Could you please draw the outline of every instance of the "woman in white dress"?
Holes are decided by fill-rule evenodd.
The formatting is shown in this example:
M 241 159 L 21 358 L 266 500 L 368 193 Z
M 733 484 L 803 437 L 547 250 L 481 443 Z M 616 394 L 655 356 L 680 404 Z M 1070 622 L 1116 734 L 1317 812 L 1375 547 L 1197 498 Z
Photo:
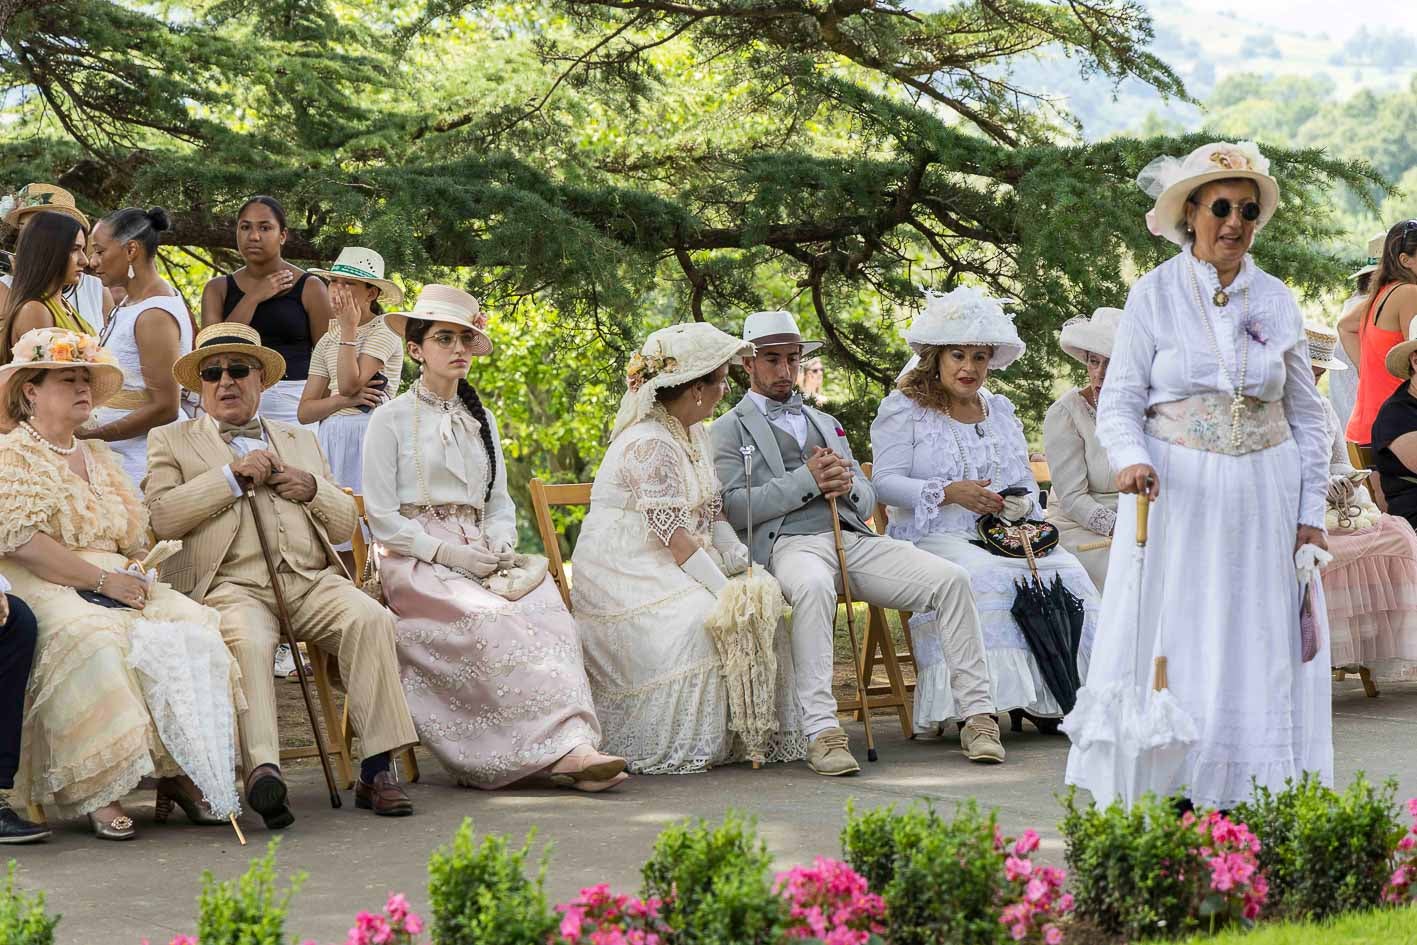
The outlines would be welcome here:
M 1033 576 L 1027 559 L 997 556 L 977 545 L 979 517 L 993 513 L 1010 522 L 1041 519 L 1023 428 L 1008 397 L 983 389 L 991 370 L 1005 368 L 1025 351 L 1011 320 L 997 301 L 970 287 L 960 287 L 945 295 L 929 293 L 925 310 L 912 322 L 906 337 L 916 355 L 898 380 L 898 388 L 882 401 L 872 426 L 873 482 L 878 496 L 889 508 L 889 535 L 912 543 L 968 570 L 982 629 L 995 711 L 1009 711 L 1016 732 L 1025 717 L 1043 732 L 1054 733 L 1066 707 L 1046 685 L 1037 661 L 1011 611 L 1021 582 Z M 922 614 L 912 618 L 912 640 L 919 669 L 914 714 L 916 731 L 932 731 L 948 720 L 958 720 L 942 649 L 931 645 L 929 634 L 934 615 Z M 1099 594 L 1076 558 L 1057 546 L 1034 562 L 1045 588 L 1057 578 L 1084 606 L 1084 622 L 1076 669 L 1084 677 L 1100 604 Z
M 1046 518 L 1059 529 L 1060 544 L 1078 558 L 1099 590 L 1105 581 L 1117 505 L 1115 481 L 1107 456 L 1096 438 L 1096 406 L 1103 387 L 1121 310 L 1113 308 L 1097 308 L 1092 317 L 1069 320 L 1062 329 L 1060 346 L 1066 354 L 1086 365 L 1089 385 L 1066 392 L 1047 412 L 1043 426 L 1043 440 L 1052 481 Z
M 82 231 L 79 237 L 86 252 L 90 224 L 88 218 L 77 208 L 73 197 L 67 190 L 48 183 L 30 183 L 21 188 L 15 198 L 15 203 L 6 213 L 4 222 L 18 232 L 40 212 L 57 212 L 70 217 L 79 223 Z M 105 315 L 115 306 L 114 298 L 98 277 L 80 271 L 74 281 L 64 287 L 63 294 L 66 303 L 74 309 L 91 328 L 98 330 L 104 323 Z M 14 277 L 13 273 L 0 274 L 0 311 L 5 310 Z
M 154 262 L 161 233 L 171 228 L 167 212 L 159 207 L 147 210 L 127 208 L 110 215 L 95 226 L 91 240 L 90 265 L 105 284 L 123 291 L 124 301 L 106 321 L 99 341 L 113 355 L 124 373 L 123 389 L 94 413 L 98 426 L 82 433 L 85 438 L 108 441 L 136 489 L 140 490 L 147 471 L 147 432 L 178 419 L 181 412 L 180 388 L 172 375 L 174 361 L 193 349 L 193 321 L 181 296 L 159 276 Z
M 1276 790 L 1308 770 L 1332 782 L 1331 702 L 1326 627 L 1317 657 L 1302 663 L 1295 555 L 1301 545 L 1327 545 L 1323 529 L 1329 458 L 1324 406 L 1315 386 L 1300 312 L 1287 286 L 1260 270 L 1247 254 L 1254 236 L 1278 207 L 1278 188 L 1259 149 L 1249 143 L 1204 145 L 1183 159 L 1159 157 L 1137 180 L 1157 201 L 1147 218 L 1152 232 L 1181 246 L 1179 254 L 1137 280 L 1129 295 L 1099 407 L 1098 437 L 1118 472 L 1118 490 L 1128 497 L 1146 489 L 1154 500 L 1140 586 L 1141 620 L 1134 623 L 1136 502 L 1120 501 L 1106 600 L 1087 683 L 1064 727 L 1073 740 L 1066 780 L 1110 801 L 1111 747 L 1089 736 L 1108 730 L 1130 693 L 1150 685 L 1153 657 L 1168 657 L 1169 689 L 1199 731 L 1168 791 L 1183 791 L 1196 806 L 1230 808 L 1252 796 L 1252 782 Z
M 617 415 L 610 445 L 594 480 L 590 507 L 573 554 L 572 600 L 586 653 L 587 667 L 608 750 L 626 757 L 633 772 L 647 774 L 691 773 L 746 757 L 730 728 L 730 695 L 720 658 L 705 625 L 730 577 L 749 568 L 748 552 L 724 517 L 711 445 L 703 424 L 725 394 L 728 362 L 752 351 L 752 346 L 705 323 L 674 325 L 651 334 L 628 367 L 628 388 Z M 778 732 L 769 740 L 766 757 L 769 762 L 802 759 L 807 747 L 796 706 L 790 647 L 785 627 L 776 632 Z
M 515 554 L 516 524 L 496 422 L 466 378 L 471 360 L 493 350 L 476 299 L 449 286 L 426 286 L 412 312 L 387 315 L 391 329 L 405 337 L 411 357 L 422 365 L 421 377 L 407 392 L 374 411 L 367 430 L 364 473 L 366 508 L 372 532 L 387 553 L 380 567 L 385 601 L 397 617 L 396 642 L 406 699 L 421 741 L 461 784 L 492 790 L 537 774 L 565 787 L 596 793 L 623 783 L 625 760 L 596 751 L 600 736 L 575 624 L 543 567 L 540 582 L 517 600 L 498 595 L 496 576 L 527 561 Z

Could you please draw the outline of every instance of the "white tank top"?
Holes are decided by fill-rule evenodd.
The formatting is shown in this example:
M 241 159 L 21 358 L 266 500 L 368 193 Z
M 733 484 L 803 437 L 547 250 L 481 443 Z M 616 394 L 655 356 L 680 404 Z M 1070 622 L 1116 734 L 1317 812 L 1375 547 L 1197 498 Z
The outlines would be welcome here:
M 101 344 L 113 354 L 124 373 L 124 390 L 137 391 L 146 390 L 135 332 L 136 322 L 140 314 L 151 309 L 159 309 L 171 314 L 179 329 L 179 357 L 191 351 L 194 343 L 192 325 L 186 305 L 181 297 L 175 296 L 156 296 L 124 304 L 114 309 L 100 336 Z
M 65 297 L 78 311 L 85 321 L 97 331 L 102 331 L 105 321 L 103 307 L 103 286 L 100 278 L 81 272 L 77 286 L 65 293 Z M 0 281 L 7 289 L 12 287 L 13 278 L 11 274 L 0 275 Z

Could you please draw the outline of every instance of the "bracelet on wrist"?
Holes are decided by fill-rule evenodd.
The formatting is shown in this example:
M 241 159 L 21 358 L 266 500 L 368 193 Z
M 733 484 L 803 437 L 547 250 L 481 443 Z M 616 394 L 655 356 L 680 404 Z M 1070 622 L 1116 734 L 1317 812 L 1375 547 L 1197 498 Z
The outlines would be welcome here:
M 340 341 L 338 344 L 341 346 L 346 346 L 358 348 L 359 345 L 357 341 Z
M 108 573 L 106 570 L 100 569 L 100 575 L 93 589 L 94 593 L 101 593 Z

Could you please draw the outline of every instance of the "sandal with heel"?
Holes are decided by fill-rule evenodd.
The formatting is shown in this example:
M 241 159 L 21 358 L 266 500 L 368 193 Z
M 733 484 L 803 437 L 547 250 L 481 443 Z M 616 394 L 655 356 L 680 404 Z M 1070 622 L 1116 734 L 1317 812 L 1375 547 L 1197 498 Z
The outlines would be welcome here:
M 212 814 L 204 808 L 203 804 L 190 795 L 177 778 L 164 778 L 158 783 L 154 811 L 154 821 L 159 824 L 167 823 L 175 806 L 180 807 L 191 824 L 202 826 L 211 826 L 224 825 L 227 821 Z

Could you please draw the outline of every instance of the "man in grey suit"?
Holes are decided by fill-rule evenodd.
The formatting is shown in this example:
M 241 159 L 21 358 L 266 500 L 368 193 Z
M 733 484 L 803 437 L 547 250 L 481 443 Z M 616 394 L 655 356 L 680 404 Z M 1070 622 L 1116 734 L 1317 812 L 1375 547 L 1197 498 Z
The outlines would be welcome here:
M 805 405 L 794 390 L 801 358 L 821 344 L 803 340 L 789 312 L 759 312 L 748 316 L 743 338 L 756 344 L 756 355 L 743 360 L 751 379 L 751 390 L 734 409 L 713 423 L 710 430 L 726 516 L 741 535 L 747 532 L 748 500 L 741 447 L 754 446 L 752 470 L 753 559 L 774 573 L 793 609 L 792 646 L 797 678 L 797 698 L 809 744 L 808 763 L 819 775 L 845 775 L 860 771 L 837 719 L 832 689 L 833 643 L 840 579 L 828 497 L 836 497 L 854 598 L 891 609 L 935 614 L 957 705 L 965 722 L 960 744 L 971 761 L 999 763 L 1005 758 L 993 709 L 979 620 L 966 571 L 909 543 L 878 535 L 865 523 L 875 509 L 875 492 L 852 454 L 841 426 L 829 415 Z

